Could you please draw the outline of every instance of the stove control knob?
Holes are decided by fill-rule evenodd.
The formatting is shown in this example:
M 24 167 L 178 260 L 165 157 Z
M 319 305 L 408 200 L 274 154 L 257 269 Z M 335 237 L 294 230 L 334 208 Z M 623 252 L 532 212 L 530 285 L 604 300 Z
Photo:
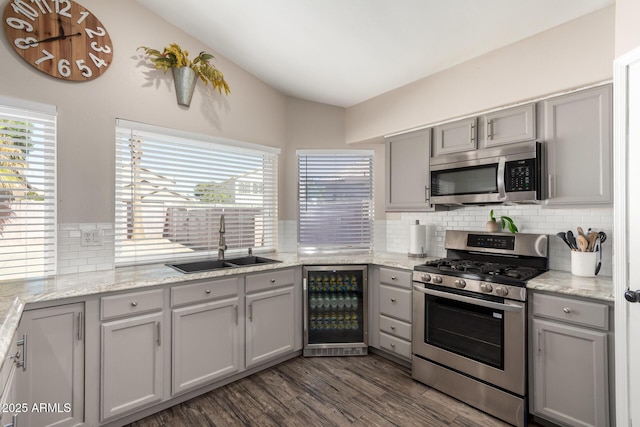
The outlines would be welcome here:
M 424 274 L 421 276 L 421 280 L 424 282 L 429 282 L 431 280 L 431 276 L 428 274 Z
M 441 284 L 442 282 L 442 277 L 438 276 L 434 276 L 432 280 L 434 282 L 432 283 Z
M 480 290 L 485 293 L 490 293 L 494 290 L 493 289 L 492 285 L 484 283 L 480 285 Z
M 467 285 L 466 284 L 465 280 L 461 279 L 457 279 L 454 281 L 454 285 L 458 288 L 463 288 Z
M 503 297 L 507 296 L 509 292 L 507 287 L 496 287 L 495 291 L 498 296 L 502 296 Z

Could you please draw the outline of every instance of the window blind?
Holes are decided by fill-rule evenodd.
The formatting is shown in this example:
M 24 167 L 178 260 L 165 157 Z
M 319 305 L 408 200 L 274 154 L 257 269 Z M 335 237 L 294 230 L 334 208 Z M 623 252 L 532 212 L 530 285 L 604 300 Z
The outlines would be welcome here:
M 116 130 L 116 190 L 115 261 L 118 266 L 210 256 L 217 256 L 221 215 L 225 217 L 225 239 L 228 247 L 227 256 L 243 253 L 250 247 L 258 252 L 276 250 L 277 244 L 277 149 L 154 127 L 118 119 Z
M 298 248 L 300 252 L 317 253 L 353 250 L 358 251 L 371 251 L 373 246 L 373 223 L 374 213 L 373 178 L 373 151 L 361 150 L 325 151 L 321 150 L 299 150 L 297 154 L 298 160 Z
M 56 117 L 55 108 L 0 98 L 0 280 L 35 278 L 50 276 L 56 273 Z

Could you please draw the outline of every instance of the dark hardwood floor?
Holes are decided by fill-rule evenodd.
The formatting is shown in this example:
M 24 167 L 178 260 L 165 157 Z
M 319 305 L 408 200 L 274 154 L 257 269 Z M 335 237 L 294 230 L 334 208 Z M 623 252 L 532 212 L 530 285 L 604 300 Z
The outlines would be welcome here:
M 336 357 L 296 358 L 223 387 L 133 423 L 129 427 L 147 427 L 168 426 L 175 427 L 224 426 L 368 426 L 434 426 L 495 427 L 508 425 L 490 416 L 411 379 L 410 370 L 376 355 L 371 355 L 364 357 Z

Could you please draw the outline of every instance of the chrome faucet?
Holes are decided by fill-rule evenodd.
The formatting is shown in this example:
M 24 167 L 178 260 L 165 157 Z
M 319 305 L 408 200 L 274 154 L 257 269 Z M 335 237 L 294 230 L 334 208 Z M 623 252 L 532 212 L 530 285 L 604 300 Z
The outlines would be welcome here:
M 224 252 L 227 248 L 224 235 L 225 233 L 225 222 L 224 215 L 221 215 L 220 220 L 219 238 L 218 249 L 218 260 L 224 260 Z

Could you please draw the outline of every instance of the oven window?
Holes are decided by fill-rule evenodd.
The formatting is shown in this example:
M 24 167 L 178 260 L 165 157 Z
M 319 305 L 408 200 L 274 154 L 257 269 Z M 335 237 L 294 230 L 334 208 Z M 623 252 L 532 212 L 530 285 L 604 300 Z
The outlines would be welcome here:
M 504 343 L 504 312 L 502 311 L 437 297 L 425 296 L 425 342 L 438 347 L 500 369 L 504 367 L 503 349 Z
M 497 164 L 484 165 L 450 170 L 436 171 L 432 171 L 431 177 L 432 183 L 432 195 L 437 196 L 476 194 L 497 193 Z

